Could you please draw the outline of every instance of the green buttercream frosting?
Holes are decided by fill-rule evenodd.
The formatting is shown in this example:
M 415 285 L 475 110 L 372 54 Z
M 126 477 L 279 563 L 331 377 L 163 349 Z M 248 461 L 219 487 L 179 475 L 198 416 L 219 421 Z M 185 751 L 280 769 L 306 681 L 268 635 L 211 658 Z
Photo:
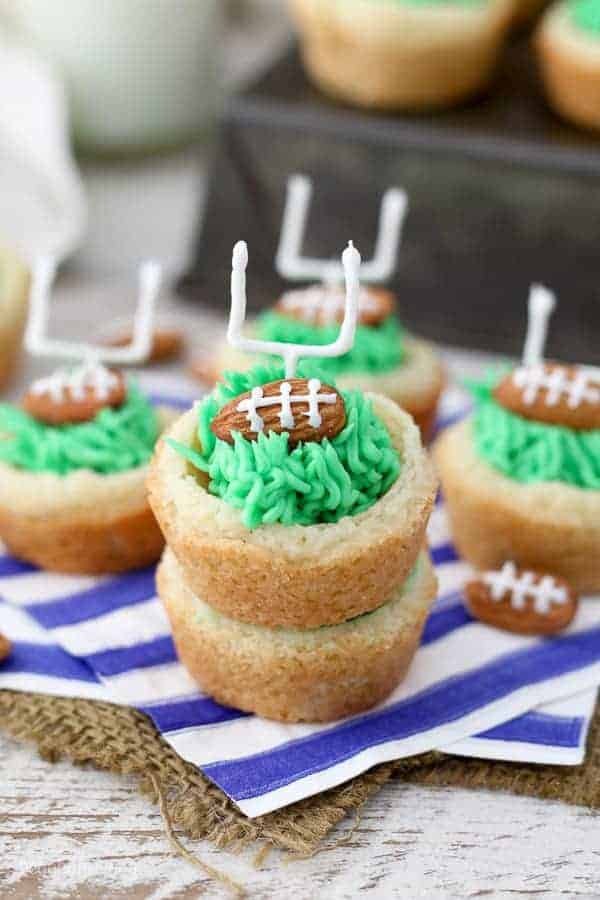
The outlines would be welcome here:
M 487 463 L 508 477 L 520 483 L 561 482 L 581 488 L 600 490 L 600 430 L 581 431 L 529 420 L 505 409 L 492 396 L 493 383 L 469 384 L 475 399 L 475 409 L 473 419 L 473 433 L 477 452 Z
M 330 441 L 300 443 L 293 450 L 288 449 L 288 433 L 259 435 L 257 440 L 248 440 L 235 432 L 233 445 L 216 438 L 209 428 L 213 418 L 226 403 L 256 386 L 283 378 L 283 368 L 277 365 L 263 365 L 244 373 L 227 373 L 226 384 L 222 384 L 198 406 L 198 427 L 200 451 L 170 440 L 172 446 L 202 472 L 208 473 L 210 492 L 241 512 L 244 525 L 251 530 L 263 524 L 304 525 L 337 521 L 346 515 L 356 515 L 372 506 L 395 483 L 400 471 L 400 460 L 385 426 L 374 413 L 370 402 L 359 391 L 343 391 L 347 420 L 344 429 Z M 300 365 L 299 375 L 307 374 Z
M 20 469 L 35 472 L 49 472 L 64 476 L 76 470 L 85 469 L 106 475 L 135 468 L 148 462 L 159 434 L 159 425 L 156 413 L 149 402 L 134 385 L 130 385 L 125 403 L 117 409 L 107 408 L 101 410 L 93 420 L 84 423 L 54 426 L 41 423 L 20 409 L 8 404 L 0 404 L 0 461 Z
M 391 316 L 378 326 L 357 325 L 353 348 L 346 354 L 340 357 L 323 358 L 316 361 L 305 361 L 304 370 L 306 374 L 313 374 L 317 369 L 329 378 L 356 372 L 375 374 L 386 372 L 400 365 L 404 357 L 403 338 L 403 329 L 395 317 Z M 315 326 L 270 310 L 258 317 L 257 324 L 257 332 L 259 339 L 286 343 L 313 344 L 319 345 L 332 343 L 338 337 L 339 325 Z
M 572 0 L 569 4 L 570 12 L 572 20 L 577 27 L 584 31 L 600 37 L 600 0 Z

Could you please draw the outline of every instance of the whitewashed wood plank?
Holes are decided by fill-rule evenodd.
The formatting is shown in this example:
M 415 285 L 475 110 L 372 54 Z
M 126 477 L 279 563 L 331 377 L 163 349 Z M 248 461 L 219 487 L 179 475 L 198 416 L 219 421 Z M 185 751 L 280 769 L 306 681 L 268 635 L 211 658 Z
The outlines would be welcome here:
M 216 851 L 207 845 L 186 842 L 205 860 L 248 886 L 249 896 L 258 900 L 322 897 L 328 900 L 424 898 L 435 900 L 489 896 L 509 900 L 519 896 L 531 898 L 599 897 L 600 833 L 597 814 L 579 808 L 505 795 L 449 789 L 430 789 L 398 784 L 389 785 L 363 811 L 360 823 L 349 844 L 326 850 L 313 859 L 285 864 L 280 854 L 273 852 L 259 872 L 252 867 L 253 850 L 238 856 Z M 133 782 L 88 769 L 75 769 L 67 763 L 51 766 L 39 759 L 31 748 L 0 739 L 0 896 L 5 900 L 45 898 L 183 900 L 202 895 L 210 899 L 227 896 L 222 887 L 200 876 L 182 860 L 172 857 L 157 809 L 137 794 Z M 332 840 L 341 837 L 352 821 L 343 824 Z

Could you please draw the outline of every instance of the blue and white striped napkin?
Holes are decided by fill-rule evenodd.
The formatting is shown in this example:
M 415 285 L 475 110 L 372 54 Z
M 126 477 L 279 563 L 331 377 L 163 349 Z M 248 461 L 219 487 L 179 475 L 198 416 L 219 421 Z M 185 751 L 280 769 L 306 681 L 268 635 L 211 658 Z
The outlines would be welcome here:
M 600 678 L 600 599 L 585 599 L 572 626 L 557 639 L 533 639 L 501 632 L 473 620 L 463 606 L 461 588 L 471 571 L 457 557 L 449 538 L 444 508 L 440 502 L 434 510 L 429 531 L 432 553 L 440 582 L 440 595 L 426 624 L 423 639 L 407 678 L 383 704 L 366 713 L 329 725 L 282 725 L 220 705 L 201 693 L 176 658 L 166 616 L 156 596 L 152 568 L 118 577 L 94 578 L 52 575 L 0 554 L 0 627 L 15 643 L 13 655 L 0 668 L 0 687 L 94 698 L 131 705 L 147 713 L 177 753 L 197 765 L 251 817 L 263 814 L 338 784 L 379 763 L 435 749 L 467 756 L 571 765 L 581 762 Z

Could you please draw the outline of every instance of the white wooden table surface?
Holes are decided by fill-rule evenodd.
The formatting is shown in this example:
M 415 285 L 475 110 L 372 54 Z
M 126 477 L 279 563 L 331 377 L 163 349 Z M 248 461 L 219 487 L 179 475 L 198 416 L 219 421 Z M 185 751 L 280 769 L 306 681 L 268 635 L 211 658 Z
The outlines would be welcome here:
M 254 850 L 235 855 L 214 850 L 210 846 L 186 842 L 201 858 L 247 886 L 248 896 L 260 900 L 380 898 L 499 898 L 597 898 L 600 894 L 600 823 L 597 814 L 574 807 L 499 794 L 451 789 L 431 789 L 392 783 L 362 810 L 362 818 L 349 842 L 310 859 L 286 864 L 278 852 L 271 853 L 259 871 L 253 867 Z M 32 749 L 0 738 L 0 895 L 3 900 L 31 900 L 35 898 L 181 900 L 228 896 L 225 890 L 170 853 L 158 810 L 138 794 L 130 780 L 60 763 L 52 766 L 41 761 Z M 351 818 L 334 833 L 331 843 L 353 824 Z
M 250 897 L 286 900 L 315 897 L 339 900 L 346 898 L 531 898 L 600 897 L 600 819 L 591 811 L 559 804 L 480 791 L 423 788 L 392 783 L 363 809 L 361 821 L 349 842 L 306 861 L 287 864 L 273 851 L 259 871 L 253 867 L 254 850 L 232 856 L 202 844 L 191 846 L 202 858 L 246 885 Z M 171 853 L 157 808 L 138 794 L 132 780 L 64 764 L 48 765 L 31 749 L 0 736 L 0 900 L 47 898 L 182 900 L 199 896 L 222 897 L 226 892 Z M 93 317 L 91 310 L 117 309 L 124 291 L 130 289 L 133 266 L 142 257 L 157 253 L 177 270 L 185 259 L 199 200 L 202 155 L 186 152 L 164 159 L 118 165 L 85 164 L 84 169 L 90 200 L 90 230 L 85 244 L 59 286 L 56 308 L 58 318 L 76 332 Z M 209 335 L 205 320 L 194 320 L 199 343 Z M 449 361 L 463 369 L 474 360 L 450 353 Z M 353 823 L 351 817 L 332 835 L 331 844 Z M 23 378 L 31 376 L 39 366 L 28 366 Z

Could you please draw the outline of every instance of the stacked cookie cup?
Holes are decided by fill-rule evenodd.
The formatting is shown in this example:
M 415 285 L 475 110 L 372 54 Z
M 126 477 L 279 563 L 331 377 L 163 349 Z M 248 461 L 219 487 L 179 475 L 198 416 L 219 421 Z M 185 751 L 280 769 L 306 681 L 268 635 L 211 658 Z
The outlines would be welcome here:
M 413 420 L 388 398 L 367 394 L 375 414 L 385 426 L 401 462 L 400 473 L 387 492 L 364 511 L 329 522 L 306 525 L 265 524 L 248 530 L 239 511 L 209 491 L 209 477 L 194 467 L 173 446 L 198 448 L 197 412 L 191 411 L 178 420 L 158 446 L 149 476 L 149 501 L 168 543 L 158 574 L 158 590 L 169 616 L 179 657 L 202 688 L 222 703 L 282 721 L 328 721 L 365 710 L 385 698 L 404 676 L 415 652 L 437 584 L 425 545 L 425 532 L 437 484 Z

